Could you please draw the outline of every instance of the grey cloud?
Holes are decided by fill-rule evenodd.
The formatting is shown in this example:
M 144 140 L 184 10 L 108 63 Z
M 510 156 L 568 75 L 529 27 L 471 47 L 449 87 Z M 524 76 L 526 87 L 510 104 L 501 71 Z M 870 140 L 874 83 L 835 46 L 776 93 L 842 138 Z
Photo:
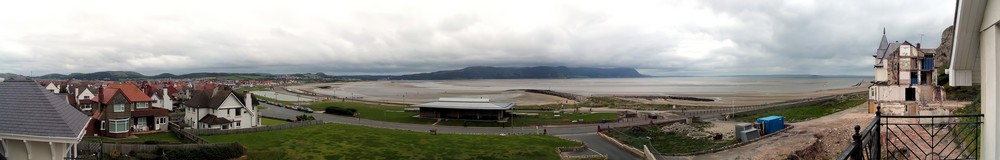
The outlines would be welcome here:
M 330 74 L 399 74 L 459 68 L 478 65 L 507 66 L 559 65 L 599 67 L 635 67 L 645 74 L 660 75 L 777 74 L 870 74 L 871 54 L 876 47 L 882 26 L 888 28 L 890 40 L 920 41 L 919 34 L 924 34 L 923 46 L 937 46 L 941 30 L 950 25 L 953 9 L 947 1 L 735 1 L 640 1 L 618 2 L 590 1 L 510 2 L 465 1 L 452 8 L 440 2 L 417 3 L 407 2 L 359 2 L 327 4 L 261 3 L 248 2 L 225 8 L 217 8 L 220 4 L 209 4 L 186 9 L 128 4 L 108 7 L 97 4 L 76 6 L 47 10 L 38 4 L 0 7 L 0 25 L 0 33 L 0 71 L 25 74 L 87 72 L 106 70 L 134 70 L 146 74 L 204 72 L 270 72 L 274 73 L 323 72 Z M 47 16 L 25 13 L 12 17 L 14 11 L 52 13 Z M 25 17 L 46 20 L 24 22 Z

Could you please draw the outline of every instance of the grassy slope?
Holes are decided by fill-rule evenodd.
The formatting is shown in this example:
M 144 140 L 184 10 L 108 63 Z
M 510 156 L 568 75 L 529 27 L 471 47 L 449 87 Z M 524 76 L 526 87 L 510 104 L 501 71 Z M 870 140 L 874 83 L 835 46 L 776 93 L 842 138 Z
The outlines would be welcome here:
M 838 103 L 828 105 L 810 106 L 799 107 L 782 109 L 774 110 L 762 113 L 740 117 L 736 120 L 746 122 L 755 122 L 757 118 L 775 115 L 780 116 L 784 116 L 786 122 L 796 122 L 820 117 L 835 113 L 846 109 L 860 105 L 865 103 L 865 100 L 855 99 L 836 102 Z
M 136 142 L 157 141 L 164 142 L 181 143 L 180 139 L 176 138 L 172 133 L 168 132 L 162 132 L 158 133 L 146 134 L 139 135 L 135 135 L 139 138 L 127 139 L 116 139 L 104 137 L 93 137 L 89 136 L 82 139 L 88 141 L 98 141 L 102 140 L 105 142 Z
M 379 105 L 351 102 L 326 101 L 305 105 L 317 111 L 321 111 L 330 106 L 334 106 L 357 109 L 360 117 L 366 119 L 382 121 L 406 123 L 425 124 L 432 124 L 437 120 L 422 118 L 417 118 L 413 117 L 418 113 L 412 112 L 404 112 L 405 107 L 401 106 L 387 105 Z M 602 113 L 588 114 L 590 113 L 561 114 L 561 118 L 554 118 L 553 112 L 529 112 L 539 114 L 539 118 L 515 118 L 513 121 L 516 126 L 522 126 L 544 124 L 569 124 L 573 120 L 583 119 L 589 122 L 604 120 L 611 121 L 617 119 L 617 113 Z M 499 126 L 500 124 L 493 122 L 488 122 L 468 121 L 468 126 Z M 451 120 L 449 121 L 443 121 L 437 125 L 463 126 L 467 121 L 457 120 Z M 527 111 L 517 111 L 528 113 Z
M 555 147 L 562 147 L 581 146 L 581 143 L 565 140 L 550 136 L 538 135 L 501 136 L 495 135 L 452 135 L 448 134 L 432 135 L 426 133 L 374 128 L 331 123 L 285 130 L 252 133 L 209 136 L 202 137 L 213 142 L 239 142 L 247 147 L 250 152 L 251 159 L 558 159 Z

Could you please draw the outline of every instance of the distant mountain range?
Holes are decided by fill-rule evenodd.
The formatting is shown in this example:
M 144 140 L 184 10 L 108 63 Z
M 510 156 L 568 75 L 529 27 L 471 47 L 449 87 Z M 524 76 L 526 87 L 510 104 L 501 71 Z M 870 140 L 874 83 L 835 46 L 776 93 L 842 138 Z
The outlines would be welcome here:
M 610 68 L 568 67 L 562 66 L 554 67 L 548 66 L 526 67 L 500 67 L 474 66 L 456 70 L 439 71 L 427 73 L 410 74 L 398 76 L 397 79 L 412 80 L 446 80 L 469 79 L 555 79 L 578 78 L 623 78 L 646 77 L 632 68 Z
M 100 71 L 102 72 L 86 73 L 72 73 L 68 75 L 58 74 L 50 74 L 34 77 L 40 79 L 69 79 L 92 80 L 118 80 L 141 79 L 151 79 L 174 78 L 192 78 L 215 77 L 225 77 L 249 79 L 260 78 L 267 78 L 274 75 L 259 73 L 193 73 L 178 75 L 168 73 L 164 73 L 153 76 L 148 76 L 132 71 Z

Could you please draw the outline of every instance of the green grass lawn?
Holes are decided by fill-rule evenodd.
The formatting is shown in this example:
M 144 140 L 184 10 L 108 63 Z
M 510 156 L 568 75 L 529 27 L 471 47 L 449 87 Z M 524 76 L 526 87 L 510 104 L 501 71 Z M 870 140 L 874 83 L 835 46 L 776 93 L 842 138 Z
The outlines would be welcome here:
M 88 136 L 83 138 L 84 141 L 93 141 L 95 142 L 103 140 L 105 142 L 133 142 L 140 143 L 148 141 L 168 142 L 171 143 L 181 143 L 180 139 L 176 138 L 172 133 L 168 132 L 161 132 L 157 133 L 136 135 L 138 138 L 123 139 L 118 139 L 103 137 L 98 137 Z
M 559 159 L 556 148 L 563 147 L 581 146 L 581 143 L 544 135 L 510 135 L 506 136 L 492 135 L 458 135 L 446 134 L 432 135 L 428 133 L 385 129 L 331 123 L 284 130 L 239 134 L 204 136 L 204 138 L 212 142 L 239 142 L 248 148 L 248 156 L 252 159 Z
M 289 123 L 288 121 L 284 120 L 269 118 L 265 117 L 261 117 L 261 124 L 264 125 L 275 125 Z
M 327 107 L 332 106 L 336 106 L 344 108 L 353 108 L 357 110 L 361 118 L 382 121 L 405 123 L 424 124 L 432 124 L 437 121 L 433 119 L 421 118 L 412 117 L 419 113 L 413 112 L 404 112 L 405 107 L 393 105 L 380 105 L 352 102 L 325 101 L 310 104 L 306 106 L 311 108 L 316 111 L 322 111 Z M 534 118 L 522 118 L 518 117 L 513 119 L 514 126 L 523 126 L 553 124 L 571 124 L 573 120 L 577 120 L 582 119 L 587 122 L 595 122 L 603 120 L 613 121 L 617 119 L 617 113 L 593 113 L 595 114 L 585 113 L 561 114 L 559 118 L 555 118 L 552 112 L 524 111 L 516 111 L 524 113 L 538 113 L 540 117 Z M 466 124 L 473 126 L 498 127 L 502 124 L 495 122 L 474 121 L 456 120 L 449 120 L 438 123 L 439 125 L 462 126 Z
M 757 118 L 775 115 L 780 116 L 784 116 L 786 122 L 795 122 L 812 119 L 828 115 L 863 104 L 867 101 L 859 99 L 852 99 L 850 100 L 844 100 L 831 104 L 825 105 L 809 106 L 790 108 L 774 110 L 756 114 L 744 116 L 737 118 L 738 121 L 749 122 L 755 122 Z

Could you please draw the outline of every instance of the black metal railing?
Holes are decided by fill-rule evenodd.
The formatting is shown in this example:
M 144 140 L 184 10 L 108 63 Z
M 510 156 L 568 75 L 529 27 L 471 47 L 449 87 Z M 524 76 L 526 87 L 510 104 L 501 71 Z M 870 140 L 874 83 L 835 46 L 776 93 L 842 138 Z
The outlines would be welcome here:
M 841 160 L 852 159 L 856 160 L 869 159 L 977 159 L 979 154 L 978 145 L 983 114 L 965 115 L 943 115 L 921 116 L 883 116 L 879 110 L 872 122 L 862 131 L 860 126 L 854 126 L 855 133 L 852 137 L 853 141 L 836 159 Z

